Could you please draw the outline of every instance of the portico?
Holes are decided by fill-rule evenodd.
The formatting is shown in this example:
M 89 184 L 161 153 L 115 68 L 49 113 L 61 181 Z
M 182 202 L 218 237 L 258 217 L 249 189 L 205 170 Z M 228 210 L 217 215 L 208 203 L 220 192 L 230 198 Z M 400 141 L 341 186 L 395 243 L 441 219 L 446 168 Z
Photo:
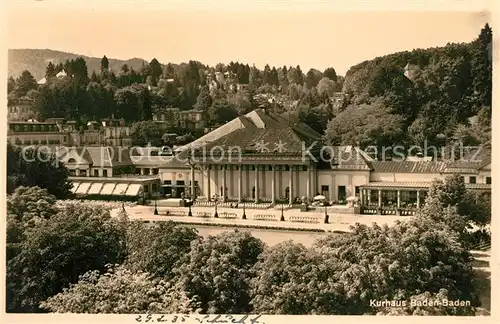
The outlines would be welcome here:
M 250 200 L 256 203 L 263 202 L 269 202 L 273 203 L 285 199 L 289 204 L 293 204 L 298 198 L 304 196 L 311 200 L 314 195 L 311 184 L 312 182 L 311 167 L 303 164 L 294 164 L 274 163 L 263 160 L 258 163 L 243 160 L 241 164 L 224 163 L 216 164 L 209 163 L 200 165 L 201 187 L 202 196 L 208 199 L 216 194 L 220 197 L 222 201 L 234 201 L 241 202 L 244 200 Z

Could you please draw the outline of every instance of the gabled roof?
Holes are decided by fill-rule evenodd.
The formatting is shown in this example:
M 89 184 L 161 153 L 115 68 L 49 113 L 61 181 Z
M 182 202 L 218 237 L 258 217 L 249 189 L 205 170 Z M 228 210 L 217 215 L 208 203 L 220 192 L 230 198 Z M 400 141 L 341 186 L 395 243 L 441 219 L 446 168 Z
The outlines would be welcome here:
M 388 173 L 434 173 L 438 174 L 444 172 L 447 166 L 446 162 L 438 161 L 420 161 L 416 162 L 412 161 L 372 161 L 371 164 L 373 172 Z
M 473 173 L 472 170 L 473 170 L 477 173 L 478 170 L 492 162 L 491 157 L 491 148 L 483 146 L 479 147 L 475 147 L 467 150 L 461 158 L 454 161 L 450 161 L 445 172 L 448 173 Z M 466 170 L 470 170 L 471 171 L 463 172 Z
M 57 152 L 59 159 L 64 162 L 68 160 L 75 153 L 88 163 L 95 167 L 110 167 L 132 165 L 132 162 L 130 158 L 130 152 L 128 148 L 118 147 L 100 146 L 102 147 L 61 147 Z
M 291 118 L 289 120 L 277 114 L 265 111 L 264 109 L 257 109 L 247 114 L 238 117 L 194 141 L 184 146 L 178 148 L 177 151 L 184 151 L 189 148 L 196 149 L 201 147 L 228 146 L 239 146 L 243 150 L 253 151 L 257 142 L 270 143 L 269 149 L 272 153 L 274 144 L 281 143 L 285 144 L 284 148 L 288 151 L 293 152 L 302 151 L 302 141 L 308 146 L 313 142 L 321 140 L 321 135 L 311 128 L 298 120 Z
M 330 150 L 329 154 L 331 154 L 331 167 L 335 169 L 351 169 L 360 170 L 358 169 L 370 170 L 370 161 L 372 160 L 365 152 L 358 148 L 353 146 L 333 146 Z

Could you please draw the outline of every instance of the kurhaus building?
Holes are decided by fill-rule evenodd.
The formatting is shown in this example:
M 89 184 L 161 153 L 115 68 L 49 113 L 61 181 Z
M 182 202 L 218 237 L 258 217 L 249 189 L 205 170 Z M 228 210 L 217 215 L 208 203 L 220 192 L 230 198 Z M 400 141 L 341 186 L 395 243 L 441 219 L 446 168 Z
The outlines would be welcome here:
M 421 206 L 432 181 L 459 172 L 468 188 L 489 193 L 491 189 L 491 155 L 488 149 L 479 149 L 458 161 L 432 161 L 416 158 L 399 161 L 377 161 L 358 148 L 350 146 L 324 148 L 321 143 L 321 135 L 298 120 L 288 119 L 262 109 L 258 109 L 233 120 L 187 145 L 176 149 L 171 155 L 151 155 L 151 148 L 113 148 L 114 153 L 92 158 L 92 154 L 83 155 L 84 148 L 75 148 L 66 153 L 62 159 L 70 170 L 79 169 L 79 179 L 74 179 L 77 194 L 88 194 L 77 188 L 83 182 L 96 182 L 105 183 L 123 181 L 124 174 L 117 176 L 109 165 L 97 159 L 117 159 L 122 174 L 125 166 L 130 166 L 137 180 L 144 177 L 143 192 L 158 192 L 163 196 L 177 197 L 194 195 L 199 202 L 216 197 L 219 201 L 252 201 L 259 203 L 285 202 L 291 204 L 298 202 L 304 196 L 310 199 L 319 194 L 324 196 L 334 204 L 342 204 L 350 197 L 358 197 L 363 206 L 382 207 L 417 208 Z M 106 175 L 100 171 L 100 165 L 107 165 Z M 86 178 L 82 179 L 82 167 Z

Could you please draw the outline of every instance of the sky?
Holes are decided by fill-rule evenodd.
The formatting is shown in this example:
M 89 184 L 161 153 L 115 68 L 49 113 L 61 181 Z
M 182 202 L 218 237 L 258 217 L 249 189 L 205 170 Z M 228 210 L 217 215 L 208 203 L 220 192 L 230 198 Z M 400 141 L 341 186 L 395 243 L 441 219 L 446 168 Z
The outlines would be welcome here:
M 124 59 L 138 57 L 150 61 L 154 56 L 162 63 L 177 63 L 195 60 L 211 65 L 236 61 L 263 68 L 266 63 L 272 66 L 299 65 L 305 73 L 310 67 L 322 70 L 332 66 L 342 76 L 352 65 L 383 55 L 405 50 L 442 46 L 449 42 L 468 42 L 474 39 L 490 17 L 482 8 L 486 8 L 487 1 L 476 0 L 473 7 L 463 5 L 468 1 L 454 1 L 422 0 L 416 3 L 421 7 L 399 6 L 401 2 L 379 1 L 380 6 L 373 8 L 373 1 L 360 1 L 343 8 L 340 4 L 346 1 L 327 2 L 318 0 L 312 4 L 301 1 L 256 1 L 236 0 L 204 1 L 106 0 L 42 0 L 11 0 L 8 8 L 7 35 L 8 48 L 47 48 L 91 56 Z M 441 11 L 451 9 L 459 11 Z

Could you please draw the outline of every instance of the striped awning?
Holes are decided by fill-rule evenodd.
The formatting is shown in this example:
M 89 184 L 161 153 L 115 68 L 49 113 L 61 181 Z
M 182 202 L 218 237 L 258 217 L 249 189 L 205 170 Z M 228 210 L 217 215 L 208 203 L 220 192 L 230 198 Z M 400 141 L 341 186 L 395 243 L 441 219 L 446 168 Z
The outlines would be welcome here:
M 431 182 L 372 182 L 361 186 L 362 188 L 371 189 L 425 189 L 430 187 L 431 186 Z
M 125 195 L 126 192 L 129 185 L 129 183 L 118 183 L 115 188 L 112 194 L 115 195 Z
M 73 182 L 73 186 L 71 190 L 72 193 L 76 193 L 77 190 L 80 185 L 80 182 Z
M 116 184 L 117 183 L 105 183 L 101 190 L 100 194 L 103 195 L 112 195 L 113 192 L 115 188 Z
M 90 194 L 99 194 L 103 186 L 103 183 L 99 182 L 95 182 L 97 183 L 92 183 L 91 187 L 90 188 L 87 193 Z
M 78 194 L 86 194 L 92 183 L 84 182 L 83 183 L 82 182 L 78 188 L 75 193 Z
M 125 195 L 130 196 L 135 196 L 139 195 L 140 192 L 142 188 L 142 185 L 140 184 L 130 184 L 125 194 Z

